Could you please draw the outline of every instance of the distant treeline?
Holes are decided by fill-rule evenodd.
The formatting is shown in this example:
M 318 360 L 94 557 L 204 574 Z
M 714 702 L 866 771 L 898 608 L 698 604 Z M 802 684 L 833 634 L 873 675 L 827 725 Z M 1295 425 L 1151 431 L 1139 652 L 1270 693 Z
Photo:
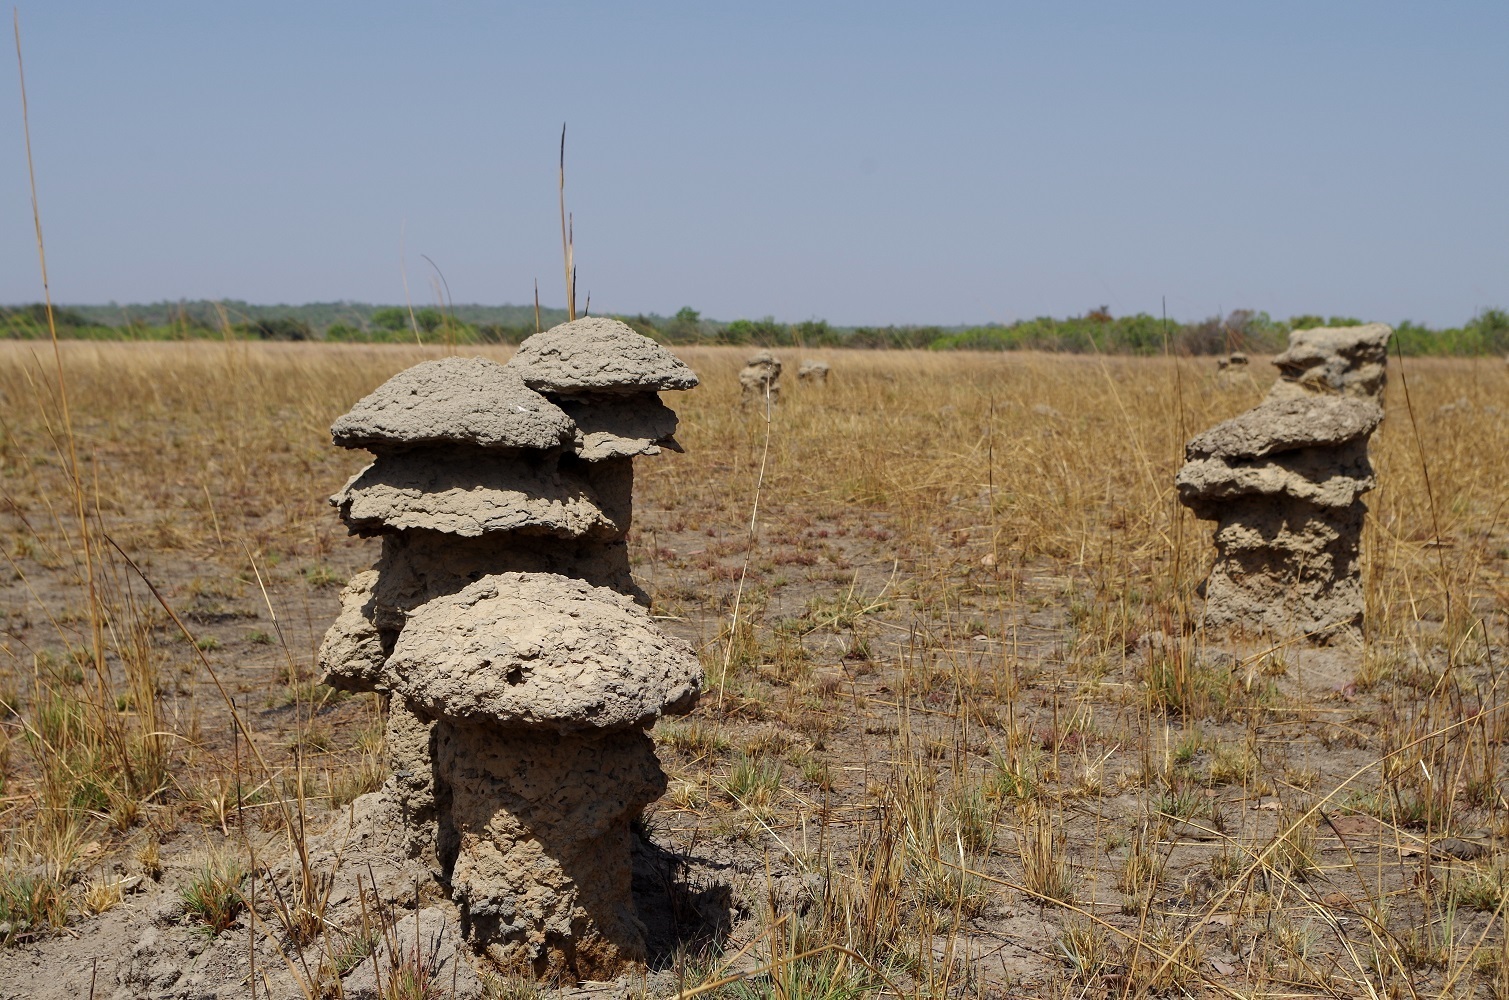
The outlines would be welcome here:
M 442 310 L 431 307 L 381 306 L 344 302 L 265 306 L 233 301 L 160 302 L 147 305 L 54 306 L 53 320 L 59 336 L 73 339 L 146 340 L 173 340 L 233 338 L 287 341 L 402 342 L 516 343 L 535 331 L 536 314 L 532 306 L 459 305 Z M 12 338 L 47 337 L 46 309 L 40 303 L 15 307 L 0 307 L 0 336 Z M 567 320 L 565 310 L 541 307 L 538 321 L 544 329 Z
M 1266 313 L 1242 310 L 1196 322 L 1167 321 L 1145 313 L 1115 317 L 1103 306 L 1079 316 L 1062 319 L 1043 317 L 1009 323 L 966 327 L 910 326 L 837 328 L 819 320 L 785 325 L 769 319 L 711 325 L 698 340 L 733 344 L 829 346 L 868 348 L 905 348 L 989 350 L 1032 350 L 1073 353 L 1158 354 L 1170 351 L 1181 354 L 1211 355 L 1232 352 L 1275 353 L 1283 349 L 1292 330 L 1324 326 L 1356 326 L 1364 321 L 1352 317 L 1304 315 L 1276 321 Z M 1488 308 L 1460 328 L 1434 329 L 1407 320 L 1395 325 L 1396 342 L 1406 355 L 1509 354 L 1509 311 Z M 678 325 L 676 320 L 662 331 L 670 341 Z
M 1352 317 L 1304 315 L 1277 321 L 1264 312 L 1241 310 L 1195 322 L 1167 321 L 1145 313 L 1117 317 L 1104 306 L 1064 319 L 1048 317 L 976 326 L 834 326 L 821 319 L 786 324 L 771 318 L 725 322 L 707 319 L 688 306 L 672 316 L 648 315 L 616 316 L 641 332 L 666 343 L 777 346 L 1051 351 L 1073 353 L 1164 354 L 1272 353 L 1282 349 L 1290 330 L 1319 326 L 1349 326 L 1363 322 Z M 257 306 L 235 301 L 203 301 L 129 306 L 56 306 L 53 317 L 59 336 L 68 338 L 166 340 L 232 338 L 258 340 L 366 343 L 515 344 L 537 331 L 534 307 L 463 305 L 442 309 L 338 302 L 293 306 Z M 1396 343 L 1408 355 L 1509 354 L 1509 311 L 1487 308 L 1461 327 L 1434 329 L 1407 320 L 1395 325 Z M 45 308 L 37 304 L 0 308 L 0 337 L 35 338 L 48 336 Z M 566 321 L 564 309 L 540 308 L 539 329 Z

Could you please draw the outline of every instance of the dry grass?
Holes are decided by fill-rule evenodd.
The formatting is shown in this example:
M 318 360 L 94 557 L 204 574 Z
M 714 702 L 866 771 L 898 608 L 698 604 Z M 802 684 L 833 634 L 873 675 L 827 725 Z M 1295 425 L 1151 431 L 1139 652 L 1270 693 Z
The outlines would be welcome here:
M 1362 649 L 1270 648 L 1259 635 L 1221 642 L 1191 627 L 1209 534 L 1173 501 L 1172 479 L 1189 435 L 1255 402 L 1265 385 L 1217 379 L 1204 361 L 895 352 L 836 354 L 830 386 L 791 385 L 774 410 L 767 457 L 763 414 L 737 404 L 738 350 L 684 350 L 706 385 L 676 400 L 686 453 L 642 461 L 631 552 L 666 626 L 698 643 L 716 690 L 694 716 L 656 730 L 674 788 L 647 825 L 674 846 L 718 842 L 756 882 L 789 869 L 797 894 L 775 875 L 726 949 L 686 959 L 686 986 L 737 996 L 969 995 L 1198 992 L 1227 995 L 1499 996 L 1506 993 L 1503 665 L 1506 604 L 1509 374 L 1500 360 L 1408 360 L 1410 420 L 1396 366 L 1374 454 L 1379 477 L 1365 542 L 1368 631 Z M 8 572 L 0 650 L 0 907 L 9 938 L 31 938 L 115 904 L 102 858 L 142 858 L 141 836 L 208 830 L 243 852 L 247 825 L 280 833 L 296 860 L 306 824 L 380 781 L 376 704 L 317 687 L 312 649 L 335 610 L 334 586 L 371 557 L 371 544 L 347 539 L 323 500 L 361 461 L 328 446 L 328 422 L 389 374 L 435 352 L 422 349 L 229 344 L 63 344 L 95 566 L 86 570 L 48 357 L 0 343 L 0 543 Z M 258 903 L 293 938 L 320 936 L 321 878 L 295 861 L 295 897 Z M 752 547 L 748 514 L 763 458 L 765 468 Z

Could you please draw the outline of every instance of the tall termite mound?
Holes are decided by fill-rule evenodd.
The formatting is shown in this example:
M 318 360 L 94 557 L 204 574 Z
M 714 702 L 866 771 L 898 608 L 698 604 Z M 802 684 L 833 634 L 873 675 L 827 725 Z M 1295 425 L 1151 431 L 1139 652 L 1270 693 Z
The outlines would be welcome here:
M 1216 521 L 1216 560 L 1205 586 L 1205 622 L 1212 627 L 1238 626 L 1280 634 L 1306 634 L 1323 641 L 1360 629 L 1364 608 L 1358 553 L 1366 508 L 1360 497 L 1375 485 L 1368 453 L 1369 437 L 1382 420 L 1389 326 L 1375 325 L 1293 331 L 1286 351 L 1273 360 L 1281 375 L 1262 404 L 1191 439 L 1177 481 L 1180 500 L 1200 518 Z
M 657 393 L 696 386 L 697 376 L 664 348 L 615 321 L 592 317 L 529 337 L 507 365 L 476 357 L 428 361 L 395 375 L 331 426 L 336 445 L 371 450 L 376 458 L 330 500 L 352 532 L 383 539 L 376 567 L 353 578 L 319 655 L 329 685 L 385 693 L 391 701 L 386 735 L 392 774 L 382 790 L 380 814 L 402 828 L 409 855 L 427 864 L 458 906 L 465 938 L 503 969 L 562 980 L 609 979 L 645 958 L 644 932 L 631 897 L 631 819 L 664 791 L 665 781 L 646 731 L 660 715 L 688 711 L 699 693 L 703 673 L 688 644 L 660 632 L 630 575 L 626 542 L 632 514 L 633 458 L 673 446 L 677 419 Z

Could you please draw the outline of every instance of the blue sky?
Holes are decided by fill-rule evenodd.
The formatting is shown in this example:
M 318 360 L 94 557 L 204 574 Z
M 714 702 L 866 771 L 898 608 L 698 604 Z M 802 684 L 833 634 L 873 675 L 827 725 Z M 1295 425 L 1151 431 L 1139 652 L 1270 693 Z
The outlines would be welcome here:
M 536 277 L 546 304 L 563 301 L 555 181 L 558 130 L 567 121 L 568 204 L 575 213 L 580 296 L 590 291 L 594 310 L 671 312 L 687 304 L 715 317 L 826 318 L 835 323 L 962 323 L 1111 308 L 1195 318 L 1240 307 L 1454 324 L 1509 297 L 1509 4 L 1497 3 L 680 3 L 104 3 L 20 0 L 35 161 L 54 295 L 62 303 L 229 297 L 259 302 L 404 301 L 402 259 L 414 301 L 434 301 L 432 258 L 459 302 L 528 302 Z M 0 76 L 0 302 L 40 299 L 15 70 Z

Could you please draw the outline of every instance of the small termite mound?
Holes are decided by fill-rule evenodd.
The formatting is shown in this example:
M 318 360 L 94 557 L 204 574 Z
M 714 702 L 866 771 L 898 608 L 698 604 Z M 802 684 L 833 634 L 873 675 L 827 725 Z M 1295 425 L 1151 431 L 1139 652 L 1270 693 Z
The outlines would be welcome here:
M 779 397 L 780 391 L 779 381 L 783 365 L 770 351 L 762 350 L 749 358 L 739 374 L 742 399 L 747 402 L 752 399 L 762 401 L 767 397 L 774 402 Z
M 820 384 L 826 383 L 830 373 L 830 366 L 826 361 L 809 359 L 803 361 L 798 370 L 798 379 L 803 382 L 810 382 Z
M 1186 462 L 1176 478 L 1180 501 L 1202 519 L 1215 521 L 1216 560 L 1205 584 L 1204 623 L 1213 628 L 1235 627 L 1281 635 L 1305 635 L 1323 643 L 1360 632 L 1364 608 L 1360 574 L 1360 544 L 1366 508 L 1360 497 L 1375 486 L 1367 443 L 1380 421 L 1390 327 L 1375 325 L 1293 331 L 1286 351 L 1273 360 L 1281 375 L 1262 404 L 1193 438 L 1186 447 Z
M 382 790 L 379 813 L 401 828 L 408 855 L 427 865 L 458 907 L 466 941 L 502 970 L 561 981 L 610 980 L 645 960 L 645 939 L 631 891 L 631 820 L 666 787 L 647 731 L 661 715 L 689 711 L 701 689 L 702 671 L 689 645 L 660 631 L 630 575 L 625 539 L 632 519 L 633 458 L 675 446 L 676 415 L 658 399 L 660 390 L 693 388 L 697 376 L 661 346 L 612 320 L 594 318 L 563 325 L 526 340 L 509 364 L 459 357 L 423 363 L 394 376 L 334 423 L 335 444 L 372 450 L 376 458 L 330 500 L 352 532 L 383 538 L 377 566 L 351 579 L 319 655 L 327 684 L 388 694 L 387 742 L 392 774 Z

